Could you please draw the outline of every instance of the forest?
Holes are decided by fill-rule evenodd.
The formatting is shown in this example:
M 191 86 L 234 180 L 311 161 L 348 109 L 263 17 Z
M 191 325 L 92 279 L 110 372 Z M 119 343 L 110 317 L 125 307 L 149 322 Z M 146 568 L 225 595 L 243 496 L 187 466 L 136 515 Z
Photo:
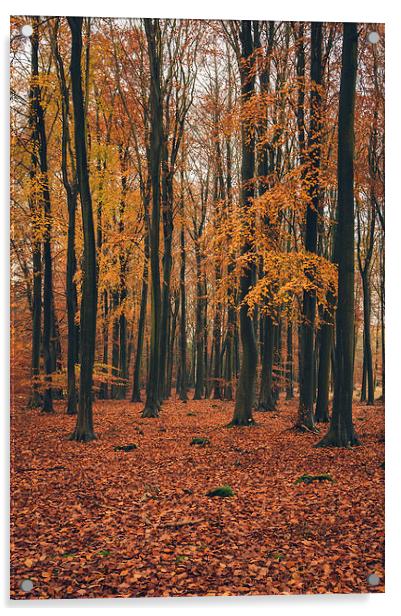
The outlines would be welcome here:
M 384 24 L 21 16 L 10 18 L 11 407 L 11 598 L 22 599 L 213 595 L 384 592 L 384 410 L 385 388 L 384 139 Z

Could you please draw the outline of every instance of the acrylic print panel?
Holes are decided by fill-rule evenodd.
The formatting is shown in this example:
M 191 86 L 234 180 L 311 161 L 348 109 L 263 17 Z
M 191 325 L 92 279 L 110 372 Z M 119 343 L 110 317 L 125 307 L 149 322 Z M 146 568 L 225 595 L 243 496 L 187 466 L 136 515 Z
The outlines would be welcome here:
M 22 599 L 384 592 L 384 26 L 379 24 L 56 17 L 12 17 L 11 22 L 11 281 L 12 288 L 11 531 L 11 598 Z

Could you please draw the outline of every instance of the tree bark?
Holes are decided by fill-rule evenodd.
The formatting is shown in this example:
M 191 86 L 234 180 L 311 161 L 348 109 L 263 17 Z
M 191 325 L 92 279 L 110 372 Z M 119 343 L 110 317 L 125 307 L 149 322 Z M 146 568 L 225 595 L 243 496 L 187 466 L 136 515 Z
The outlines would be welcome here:
M 343 28 L 342 62 L 341 75 L 338 130 L 338 219 L 335 240 L 335 259 L 338 265 L 338 303 L 336 319 L 335 377 L 333 407 L 329 430 L 325 437 L 319 442 L 318 446 L 348 447 L 358 445 L 359 441 L 354 429 L 352 415 L 353 388 L 354 302 L 354 231 L 354 126 L 355 94 L 357 67 L 357 23 L 344 23 Z
M 234 414 L 230 425 L 245 426 L 251 425 L 254 421 L 252 415 L 252 408 L 254 401 L 254 389 L 257 360 L 257 351 L 252 317 L 248 312 L 248 307 L 244 301 L 254 281 L 255 275 L 255 264 L 251 263 L 246 265 L 240 276 L 240 312 L 239 316 L 242 353 L 240 373 L 237 388 Z M 242 155 L 241 178 L 242 185 L 241 190 L 241 206 L 244 218 L 249 215 L 249 210 L 254 194 L 254 188 L 250 181 L 254 178 L 255 162 L 255 139 L 248 129 L 248 124 L 244 118 L 241 122 Z M 251 22 L 244 19 L 241 23 L 240 37 L 241 45 L 241 58 L 239 58 L 239 65 L 241 81 L 241 91 L 242 103 L 245 104 L 251 97 L 254 91 L 254 83 L 255 79 L 252 69 L 254 48 Z M 250 240 L 246 238 L 241 249 L 241 255 L 249 255 L 252 250 Z
M 84 244 L 82 268 L 83 277 L 80 322 L 80 344 L 81 360 L 79 406 L 76 427 L 70 438 L 73 440 L 85 442 L 96 438 L 93 428 L 93 421 L 92 402 L 93 370 L 95 351 L 97 300 L 96 265 L 96 250 L 91 195 L 89 183 L 84 109 L 82 87 L 81 57 L 82 51 L 82 17 L 67 17 L 72 36 L 71 61 L 70 68 L 74 114 L 75 149 L 79 191 L 81 203 Z
M 159 21 L 155 19 L 144 19 L 147 40 L 150 69 L 150 105 L 151 109 L 150 134 L 150 159 L 152 198 L 152 210 L 150 232 L 150 258 L 151 280 L 151 332 L 149 370 L 146 402 L 141 416 L 151 418 L 158 417 L 161 402 L 160 355 L 160 327 L 161 305 L 160 275 L 159 262 L 160 224 L 160 169 L 162 149 L 162 119 L 161 88 L 160 30 Z
M 31 134 L 31 160 L 29 173 L 31 186 L 29 201 L 32 223 L 32 274 L 33 280 L 32 285 L 33 289 L 32 300 L 32 343 L 31 366 L 31 393 L 28 405 L 33 409 L 41 406 L 41 398 L 39 386 L 40 368 L 41 334 L 42 294 L 42 244 L 40 228 L 41 220 L 40 202 L 35 185 L 35 180 L 39 167 L 39 141 L 38 124 L 36 119 L 40 93 L 38 81 L 38 49 L 39 45 L 38 18 L 34 17 L 33 22 L 33 32 L 31 38 L 31 75 L 29 123 Z
M 141 300 L 140 309 L 140 313 L 138 325 L 137 340 L 133 380 L 133 387 L 131 399 L 132 402 L 141 402 L 140 383 L 140 378 L 142 357 L 145 327 L 148 289 L 149 263 L 149 237 L 148 230 L 145 231 L 144 248 L 144 262 L 142 280 Z
M 306 219 L 305 250 L 310 253 L 317 254 L 318 220 L 321 206 L 319 173 L 320 165 L 321 137 L 321 95 L 319 89 L 322 82 L 322 24 L 314 21 L 311 25 L 311 77 L 310 124 L 309 155 L 310 161 L 305 179 L 309 184 L 308 194 L 309 200 L 307 206 Z M 314 419 L 314 367 L 315 359 L 314 336 L 316 305 L 316 292 L 312 289 L 305 289 L 303 296 L 301 331 L 300 370 L 300 399 L 297 425 L 299 429 L 315 430 Z M 313 281 L 314 273 L 311 267 L 306 273 L 309 279 Z M 303 121 L 303 108 L 302 110 L 302 123 Z
M 185 401 L 188 399 L 187 392 L 187 345 L 186 322 L 186 291 L 185 287 L 186 265 L 185 227 L 184 220 L 185 211 L 184 208 L 184 196 L 182 191 L 180 203 L 181 213 L 180 247 L 181 264 L 180 271 L 180 355 L 180 383 L 179 394 L 180 400 Z M 183 176 L 181 176 L 182 180 L 182 187 L 183 185 Z

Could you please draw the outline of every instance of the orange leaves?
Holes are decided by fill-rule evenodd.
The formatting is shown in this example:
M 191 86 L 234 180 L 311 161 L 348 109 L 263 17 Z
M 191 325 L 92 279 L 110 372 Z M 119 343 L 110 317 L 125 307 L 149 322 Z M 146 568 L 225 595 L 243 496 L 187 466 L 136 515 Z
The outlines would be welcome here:
M 301 299 L 303 291 L 307 290 L 316 293 L 316 297 L 319 304 L 326 307 L 327 303 L 327 292 L 336 293 L 337 279 L 337 271 L 336 266 L 326 259 L 312 253 L 301 252 L 295 253 L 281 253 L 266 250 L 263 254 L 263 268 L 264 274 L 249 292 L 245 300 L 251 310 L 257 305 L 263 310 L 273 315 L 280 309 L 290 313 L 295 307 L 295 303 Z
M 37 412 L 18 405 L 13 418 L 12 537 L 11 574 L 12 596 L 18 598 L 107 597 L 319 593 L 383 591 L 383 472 L 379 465 L 383 455 L 383 444 L 378 441 L 384 418 L 383 408 L 356 405 L 355 416 L 369 419 L 360 431 L 366 447 L 335 452 L 312 447 L 320 437 L 311 433 L 300 436 L 289 430 L 297 414 L 296 404 L 280 400 L 278 414 L 259 413 L 255 428 L 229 430 L 224 427 L 232 416 L 232 403 L 206 400 L 183 403 L 173 399 L 164 403 L 162 419 L 148 420 L 139 418 L 140 405 L 123 402 L 95 403 L 95 420 L 100 438 L 87 447 L 64 440 L 75 420 L 66 416 L 56 402 L 57 414 L 46 421 Z M 294 481 L 303 471 L 315 474 L 327 469 L 338 481 L 295 485 Z M 228 482 L 233 486 L 235 499 L 207 499 L 206 492 L 211 488 Z M 138 455 L 117 456 L 113 447 L 132 440 L 138 441 Z M 200 433 L 211 436 L 208 448 L 191 448 L 189 436 Z M 31 579 L 35 588 L 27 595 L 19 588 L 22 579 Z M 366 579 L 373 572 L 380 577 L 380 586 L 369 588 Z M 66 470 L 50 471 L 56 460 Z M 35 469 L 28 473 L 14 472 L 21 467 Z M 196 410 L 196 415 L 188 416 L 188 409 Z

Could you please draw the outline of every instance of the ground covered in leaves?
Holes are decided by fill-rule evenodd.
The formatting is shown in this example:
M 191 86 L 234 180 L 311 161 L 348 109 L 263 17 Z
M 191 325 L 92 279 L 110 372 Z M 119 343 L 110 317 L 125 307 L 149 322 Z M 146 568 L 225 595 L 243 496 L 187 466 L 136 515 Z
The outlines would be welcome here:
M 46 416 L 24 407 L 22 398 L 12 413 L 12 439 L 11 597 L 16 598 L 64 598 L 317 593 L 383 592 L 384 588 L 384 408 L 355 405 L 355 425 L 364 446 L 349 450 L 320 449 L 312 447 L 321 437 L 312 433 L 298 434 L 291 430 L 296 414 L 296 402 L 280 401 L 279 413 L 255 413 L 256 427 L 226 429 L 232 414 L 233 403 L 206 400 L 184 403 L 174 399 L 164 403 L 160 419 L 140 419 L 142 405 L 125 402 L 97 402 L 93 411 L 98 440 L 84 445 L 66 440 L 76 421 L 64 414 L 64 403 L 58 403 L 56 415 Z M 215 498 L 206 494 L 221 486 L 230 486 L 235 495 Z M 327 475 L 334 480 L 298 481 L 301 476 Z M 25 593 L 20 587 L 23 580 L 32 580 L 33 590 Z M 380 584 L 370 587 L 366 578 L 375 573 L 380 579 Z M 207 440 L 191 444 L 194 438 Z

